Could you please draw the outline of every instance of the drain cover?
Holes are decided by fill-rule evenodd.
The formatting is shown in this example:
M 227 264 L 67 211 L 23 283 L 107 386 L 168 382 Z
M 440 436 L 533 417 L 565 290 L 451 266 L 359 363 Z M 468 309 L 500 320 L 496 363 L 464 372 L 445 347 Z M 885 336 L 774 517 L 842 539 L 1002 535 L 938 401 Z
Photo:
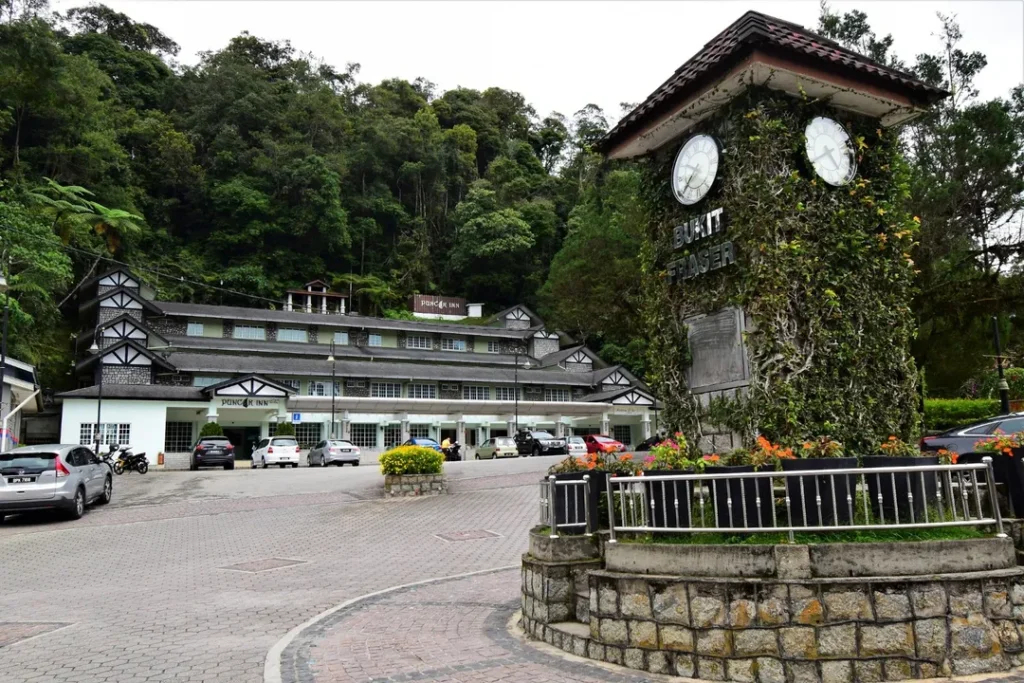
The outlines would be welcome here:
M 221 569 L 251 573 L 255 573 L 297 565 L 306 563 L 305 561 L 279 558 L 269 558 L 253 561 L 240 563 L 223 567 Z
M 40 635 L 51 632 L 70 625 L 69 623 L 64 623 L 52 622 L 48 623 L 36 622 L 0 622 L 0 647 L 6 646 Z
M 435 536 L 445 541 L 452 542 L 465 541 L 499 537 L 501 535 L 487 530 L 470 530 L 466 531 L 451 532 L 443 534 L 436 534 Z

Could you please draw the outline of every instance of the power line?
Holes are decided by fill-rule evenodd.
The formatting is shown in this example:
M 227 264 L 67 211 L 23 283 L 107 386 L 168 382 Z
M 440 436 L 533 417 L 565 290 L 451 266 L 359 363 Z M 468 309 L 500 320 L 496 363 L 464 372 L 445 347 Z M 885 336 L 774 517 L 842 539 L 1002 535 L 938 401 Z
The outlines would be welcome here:
M 280 301 L 203 282 L 186 278 L 183 276 L 168 274 L 149 267 L 132 265 L 116 259 L 72 246 L 61 243 L 55 245 L 44 237 L 7 226 L 1 228 L 6 232 L 11 232 L 55 246 L 65 250 L 98 259 L 127 268 L 134 272 L 145 272 L 163 278 L 192 285 L 197 287 L 248 298 L 258 301 L 271 303 L 275 305 L 280 305 Z

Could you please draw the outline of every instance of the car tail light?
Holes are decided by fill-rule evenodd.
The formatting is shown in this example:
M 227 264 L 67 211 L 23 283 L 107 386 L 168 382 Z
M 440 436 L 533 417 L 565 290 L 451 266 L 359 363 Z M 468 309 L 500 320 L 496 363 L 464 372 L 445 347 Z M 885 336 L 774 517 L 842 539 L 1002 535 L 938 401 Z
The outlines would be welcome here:
M 231 451 L 235 448 L 234 447 L 231 443 L 226 446 L 226 450 Z
M 197 451 L 201 451 L 205 449 L 205 445 L 203 444 L 199 444 L 195 447 Z
M 58 456 L 55 460 L 56 477 L 61 478 L 69 476 L 70 472 Z
M 296 446 L 295 451 L 296 453 L 300 453 L 301 452 L 301 448 L 298 446 Z
M 268 447 L 267 452 L 268 453 L 273 453 L 273 447 Z
M 338 451 L 338 449 L 333 447 L 329 449 L 330 454 L 331 453 L 337 453 Z

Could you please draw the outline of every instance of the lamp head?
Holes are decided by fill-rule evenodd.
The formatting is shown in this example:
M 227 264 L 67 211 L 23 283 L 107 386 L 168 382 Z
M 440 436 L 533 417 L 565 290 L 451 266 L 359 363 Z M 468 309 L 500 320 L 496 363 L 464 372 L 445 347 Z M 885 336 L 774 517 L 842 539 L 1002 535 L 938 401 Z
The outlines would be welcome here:
M 335 362 L 335 359 L 332 353 L 326 358 L 327 362 L 331 362 L 331 363 Z
M 89 348 L 89 352 L 94 354 L 99 352 L 99 347 L 96 340 L 94 338 L 94 340 Z

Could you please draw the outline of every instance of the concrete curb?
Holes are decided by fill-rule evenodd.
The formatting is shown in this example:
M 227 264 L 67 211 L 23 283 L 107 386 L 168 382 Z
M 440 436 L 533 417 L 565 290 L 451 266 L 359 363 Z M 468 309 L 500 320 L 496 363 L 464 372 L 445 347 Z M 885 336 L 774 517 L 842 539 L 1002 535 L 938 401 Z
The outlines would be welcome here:
M 282 683 L 281 664 L 281 657 L 285 650 L 302 632 L 334 614 L 357 603 L 393 592 L 431 584 L 513 569 L 518 569 L 521 565 L 515 564 L 453 575 L 432 578 L 410 583 L 395 586 L 356 597 L 324 611 L 292 629 L 273 645 L 266 656 L 264 670 L 264 683 Z

